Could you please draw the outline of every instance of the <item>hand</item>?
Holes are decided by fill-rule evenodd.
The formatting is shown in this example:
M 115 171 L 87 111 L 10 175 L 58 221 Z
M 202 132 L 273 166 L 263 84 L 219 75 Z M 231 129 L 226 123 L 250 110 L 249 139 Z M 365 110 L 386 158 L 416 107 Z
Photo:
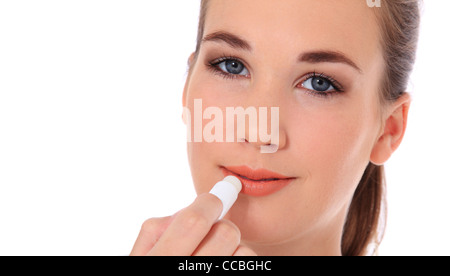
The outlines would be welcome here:
M 181 256 L 195 255 L 198 256 L 213 255 L 232 256 L 255 256 L 256 254 L 250 248 L 240 245 L 240 232 L 237 226 L 230 221 L 226 220 L 221 220 L 216 222 L 222 211 L 222 203 L 217 197 L 207 193 L 199 195 L 191 205 L 181 210 L 171 217 L 153 218 L 144 222 L 140 232 L 130 255 L 168 256 L 172 255 Z

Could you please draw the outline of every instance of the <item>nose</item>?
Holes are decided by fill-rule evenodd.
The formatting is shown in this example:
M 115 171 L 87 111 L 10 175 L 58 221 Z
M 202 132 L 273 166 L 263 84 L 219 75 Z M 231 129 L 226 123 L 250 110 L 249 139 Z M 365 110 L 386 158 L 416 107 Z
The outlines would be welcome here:
M 259 107 L 257 112 L 258 116 L 258 123 L 254 120 L 249 120 L 248 124 L 245 125 L 245 134 L 237 137 L 237 141 L 243 143 L 247 146 L 251 146 L 263 153 L 274 153 L 284 148 L 286 144 L 286 133 L 281 127 L 279 112 L 280 114 L 280 107 L 273 107 Z M 270 116 L 268 115 L 270 110 Z
M 274 153 L 284 149 L 287 144 L 287 133 L 283 123 L 283 119 L 286 115 L 287 110 L 283 110 L 283 106 L 285 107 L 289 105 L 288 93 L 292 89 L 290 85 L 286 80 L 277 67 L 269 66 L 264 66 L 257 73 L 253 74 L 253 77 L 249 84 L 242 92 L 240 100 L 240 104 L 241 108 L 240 113 L 245 113 L 245 119 L 241 116 L 237 123 L 243 123 L 246 128 L 238 126 L 237 137 L 237 141 L 241 143 L 246 147 L 254 147 L 262 153 Z M 245 112 L 242 108 L 245 108 Z
M 260 71 L 259 77 L 253 79 L 253 81 L 246 92 L 246 96 L 243 102 L 249 105 L 253 105 L 256 109 L 258 120 L 257 124 L 250 121 L 248 125 L 246 123 L 245 132 L 245 136 L 237 137 L 238 141 L 243 142 L 245 146 L 251 146 L 256 148 L 262 153 L 273 153 L 282 150 L 286 147 L 287 139 L 287 133 L 283 126 L 283 115 L 286 111 L 282 110 L 283 106 L 286 102 L 283 96 L 285 91 L 290 90 L 283 78 L 276 74 L 270 66 L 269 68 Z

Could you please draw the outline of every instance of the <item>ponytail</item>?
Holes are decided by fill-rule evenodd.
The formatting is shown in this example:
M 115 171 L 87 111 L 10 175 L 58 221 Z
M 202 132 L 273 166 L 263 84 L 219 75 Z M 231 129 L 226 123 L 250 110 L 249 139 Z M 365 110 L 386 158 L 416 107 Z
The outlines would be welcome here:
M 386 211 L 385 192 L 384 167 L 369 163 L 355 192 L 348 212 L 346 222 L 344 228 L 341 245 L 342 254 L 345 256 L 353 256 L 370 255 L 374 254 L 382 238 L 384 232 Z

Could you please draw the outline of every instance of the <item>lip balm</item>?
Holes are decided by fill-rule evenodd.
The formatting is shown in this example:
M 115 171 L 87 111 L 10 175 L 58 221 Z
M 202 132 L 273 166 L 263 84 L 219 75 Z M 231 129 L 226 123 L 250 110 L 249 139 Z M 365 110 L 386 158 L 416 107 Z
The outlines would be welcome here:
M 222 212 L 218 220 L 221 220 L 226 214 L 235 202 L 237 199 L 238 195 L 242 188 L 241 181 L 236 177 L 231 175 L 226 177 L 222 180 L 216 183 L 209 193 L 210 193 L 216 196 L 221 200 L 223 207 Z

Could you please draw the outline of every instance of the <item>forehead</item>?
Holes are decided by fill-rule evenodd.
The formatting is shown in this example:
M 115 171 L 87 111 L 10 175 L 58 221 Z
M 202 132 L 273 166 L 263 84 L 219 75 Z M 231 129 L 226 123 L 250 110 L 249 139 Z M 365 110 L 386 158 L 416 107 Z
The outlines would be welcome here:
M 303 51 L 320 49 L 338 51 L 346 54 L 363 67 L 370 66 L 370 61 L 380 55 L 379 36 L 379 30 L 373 8 L 367 6 L 366 1 L 357 0 L 231 0 L 209 0 L 203 35 L 220 30 L 224 30 L 238 35 L 246 40 L 255 51 L 282 51 L 293 54 Z

